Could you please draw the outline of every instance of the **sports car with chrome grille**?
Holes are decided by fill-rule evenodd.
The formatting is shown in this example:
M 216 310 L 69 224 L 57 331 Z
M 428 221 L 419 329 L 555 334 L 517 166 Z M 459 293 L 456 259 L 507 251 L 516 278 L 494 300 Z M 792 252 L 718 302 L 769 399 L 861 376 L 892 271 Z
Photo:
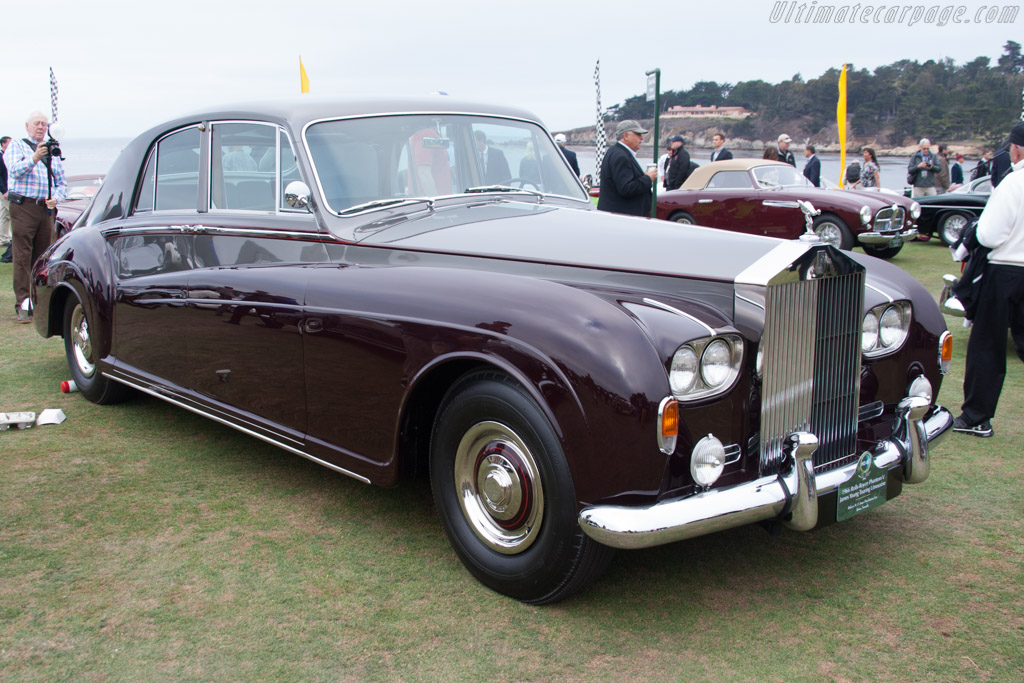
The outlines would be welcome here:
M 615 550 L 648 547 L 757 522 L 804 531 L 861 514 L 929 477 L 931 447 L 953 424 L 949 412 L 935 403 L 951 353 L 950 336 L 932 296 L 904 271 L 870 256 L 838 250 L 813 236 L 783 240 L 597 212 L 538 117 L 519 109 L 437 98 L 281 102 L 204 111 L 167 122 L 140 135 L 121 153 L 77 228 L 53 244 L 33 269 L 34 322 L 40 335 L 62 337 L 70 372 L 85 399 L 104 405 L 142 393 L 201 415 L 361 482 L 391 487 L 427 475 L 443 530 L 466 568 L 490 589 L 538 605 L 565 598 L 598 578 Z
M 814 220 L 813 229 L 827 244 L 846 250 L 860 245 L 866 253 L 881 258 L 891 258 L 901 250 L 905 240 L 916 237 L 916 220 L 921 209 L 916 201 L 897 195 L 816 188 L 797 170 L 785 163 L 758 159 L 734 159 L 707 164 L 696 169 L 678 190 L 658 194 L 657 217 L 666 220 L 758 235 L 794 239 L 806 232 L 803 215 L 798 209 L 798 201 L 809 202 L 822 213 Z

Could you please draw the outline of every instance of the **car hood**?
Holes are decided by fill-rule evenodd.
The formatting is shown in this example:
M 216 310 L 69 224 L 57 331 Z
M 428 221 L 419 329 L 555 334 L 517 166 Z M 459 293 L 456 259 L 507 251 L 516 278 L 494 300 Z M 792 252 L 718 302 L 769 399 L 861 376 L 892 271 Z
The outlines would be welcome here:
M 736 275 L 777 246 L 783 240 L 737 234 L 713 229 L 601 212 L 502 199 L 453 206 L 388 217 L 365 223 L 344 237 L 365 244 L 438 252 L 666 275 L 681 275 L 711 280 L 734 280 Z

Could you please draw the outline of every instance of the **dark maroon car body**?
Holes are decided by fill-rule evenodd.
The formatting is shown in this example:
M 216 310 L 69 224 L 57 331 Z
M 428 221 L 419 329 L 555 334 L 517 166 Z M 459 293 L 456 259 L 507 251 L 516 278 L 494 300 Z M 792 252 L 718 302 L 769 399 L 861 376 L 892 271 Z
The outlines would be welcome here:
M 752 234 L 795 240 L 806 231 L 805 217 L 797 202 L 808 202 L 821 213 L 813 219 L 813 228 L 826 242 L 842 249 L 860 246 L 868 253 L 879 258 L 890 258 L 900 251 L 904 240 L 916 237 L 916 219 L 921 209 L 914 200 L 894 194 L 821 189 L 815 187 L 787 163 L 759 159 L 733 159 L 708 164 L 695 170 L 679 190 L 659 193 L 657 203 L 657 218 Z
M 469 570 L 490 587 L 526 602 L 544 603 L 565 597 L 598 577 L 613 549 L 651 546 L 760 520 L 806 529 L 836 521 L 839 492 L 861 468 L 879 472 L 882 502 L 928 476 L 928 446 L 948 431 L 952 418 L 931 400 L 941 384 L 940 346 L 948 333 L 934 300 L 912 277 L 883 261 L 818 244 L 757 237 L 596 212 L 538 120 L 525 111 L 434 98 L 414 101 L 303 102 L 221 110 L 178 119 L 144 133 L 123 150 L 79 227 L 54 244 L 33 270 L 34 323 L 42 336 L 63 335 L 71 372 L 86 398 L 102 404 L 122 399 L 128 387 L 188 409 L 365 482 L 389 487 L 428 468 L 436 504 L 451 543 Z M 515 187 L 483 184 L 471 143 L 474 128 L 505 134 L 505 155 L 526 154 L 508 139 L 521 132 L 531 140 L 545 178 Z M 865 322 L 886 315 L 891 347 L 862 350 Z M 228 170 L 229 149 L 245 149 L 268 170 Z M 457 176 L 467 181 L 428 199 L 418 195 Z M 261 154 L 254 132 L 270 132 L 268 154 Z

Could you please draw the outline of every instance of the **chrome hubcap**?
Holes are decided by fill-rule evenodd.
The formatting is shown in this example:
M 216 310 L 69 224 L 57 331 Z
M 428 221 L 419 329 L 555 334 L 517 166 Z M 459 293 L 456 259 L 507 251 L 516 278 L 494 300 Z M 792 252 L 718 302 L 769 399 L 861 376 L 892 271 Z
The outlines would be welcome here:
M 961 215 L 956 215 L 945 220 L 944 225 L 944 230 L 947 241 L 952 244 L 959 240 L 963 231 L 967 224 L 967 219 Z
M 830 222 L 824 222 L 819 225 L 815 232 L 824 242 L 838 249 L 842 241 L 842 232 L 838 225 Z
M 74 360 L 80 373 L 87 378 L 91 378 L 95 371 L 95 366 L 92 361 L 92 349 L 88 323 L 82 305 L 77 304 L 72 314 L 71 329 L 72 345 Z
M 476 536 L 491 549 L 504 554 L 515 554 L 523 551 L 535 541 L 543 516 L 543 493 L 535 460 L 524 442 L 512 429 L 500 423 L 488 421 L 476 424 L 467 431 L 458 445 L 454 465 L 454 476 L 462 512 Z

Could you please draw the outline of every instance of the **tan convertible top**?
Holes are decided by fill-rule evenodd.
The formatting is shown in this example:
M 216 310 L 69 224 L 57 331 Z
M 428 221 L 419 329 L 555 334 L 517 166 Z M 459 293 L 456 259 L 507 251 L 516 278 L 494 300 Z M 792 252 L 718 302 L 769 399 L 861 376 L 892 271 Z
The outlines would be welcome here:
M 742 158 L 711 162 L 697 168 L 687 179 L 680 188 L 685 190 L 690 189 L 703 189 L 714 174 L 721 171 L 729 170 L 733 171 L 740 170 L 744 171 L 756 166 L 789 166 L 788 164 L 759 158 Z

